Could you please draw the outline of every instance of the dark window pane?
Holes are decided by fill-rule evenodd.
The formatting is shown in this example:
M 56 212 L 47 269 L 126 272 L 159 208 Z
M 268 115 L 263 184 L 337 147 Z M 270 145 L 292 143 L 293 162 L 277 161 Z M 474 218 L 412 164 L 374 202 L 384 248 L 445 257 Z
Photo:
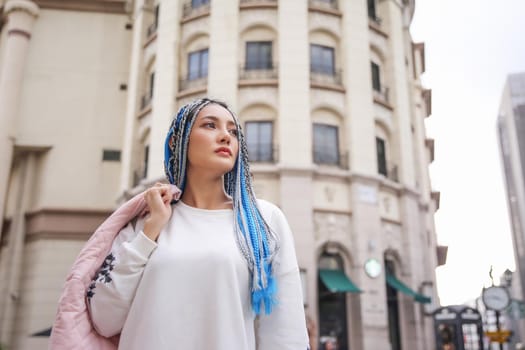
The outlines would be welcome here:
M 121 151 L 117 150 L 103 150 L 103 161 L 120 161 L 121 155 Z
M 376 7 L 375 0 L 368 0 L 368 14 L 369 18 L 374 19 L 376 19 Z
M 209 0 L 192 0 L 191 2 L 191 6 L 194 8 L 196 8 L 204 5 L 209 4 Z
M 263 41 L 259 42 L 246 42 L 246 69 L 268 69 L 272 68 L 272 42 Z
M 312 44 L 310 47 L 311 71 L 314 72 L 326 74 L 334 74 L 335 68 L 334 49 L 330 47 Z
M 159 12 L 160 6 L 158 3 L 155 7 L 154 18 L 154 24 L 155 28 L 158 28 L 158 24 Z
M 377 160 L 378 162 L 378 173 L 387 176 L 386 154 L 385 147 L 385 142 L 383 139 L 376 137 Z
M 208 75 L 208 49 L 206 49 L 201 51 L 200 62 L 200 77 L 207 77 Z
M 149 90 L 149 96 L 150 98 L 153 97 L 154 90 L 154 86 L 155 74 L 153 71 L 150 75 Z
M 189 53 L 188 58 L 188 80 L 194 80 L 200 78 L 206 77 L 208 74 L 208 49 L 204 49 L 199 51 Z
M 272 131 L 273 126 L 272 122 L 247 122 L 245 126 L 246 128 L 246 139 L 249 157 L 251 161 L 256 161 L 269 162 L 273 161 L 273 151 L 272 142 L 273 138 Z
M 314 141 L 313 139 L 314 147 L 314 162 L 320 164 L 331 164 L 336 165 L 339 163 L 338 128 L 335 126 L 320 124 L 314 124 Z
M 188 70 L 188 79 L 191 80 L 196 79 L 198 78 L 199 70 L 199 52 L 189 53 Z
M 143 176 L 144 178 L 147 177 L 148 171 L 149 153 L 149 145 L 146 145 L 144 148 L 144 171 Z
M 381 91 L 380 73 L 379 69 L 379 65 L 373 62 L 371 62 L 371 66 L 372 78 L 373 89 L 377 91 Z

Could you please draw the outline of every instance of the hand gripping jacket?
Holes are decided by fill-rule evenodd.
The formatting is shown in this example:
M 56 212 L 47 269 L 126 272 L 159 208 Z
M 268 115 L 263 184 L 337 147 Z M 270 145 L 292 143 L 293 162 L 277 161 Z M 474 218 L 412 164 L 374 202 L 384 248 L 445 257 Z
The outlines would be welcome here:
M 118 346 L 119 336 L 108 338 L 103 337 L 96 332 L 91 322 L 87 309 L 86 290 L 109 252 L 115 238 L 121 229 L 133 219 L 144 212 L 146 205 L 144 193 L 140 193 L 121 206 L 99 226 L 80 252 L 67 277 L 58 305 L 58 310 L 49 341 L 49 350 L 73 350 L 77 349 L 88 350 L 116 350 Z M 171 185 L 174 198 L 179 199 L 181 192 L 176 186 Z

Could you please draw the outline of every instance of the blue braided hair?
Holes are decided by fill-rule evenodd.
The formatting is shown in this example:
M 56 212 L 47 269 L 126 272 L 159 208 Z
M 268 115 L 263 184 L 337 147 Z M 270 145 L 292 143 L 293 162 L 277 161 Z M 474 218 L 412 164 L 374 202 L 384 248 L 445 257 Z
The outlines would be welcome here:
M 250 282 L 252 309 L 258 316 L 263 306 L 266 314 L 270 314 L 276 302 L 277 287 L 273 272 L 272 265 L 275 255 L 279 248 L 279 241 L 277 236 L 271 229 L 261 214 L 254 194 L 249 166 L 246 142 L 240 125 L 236 116 L 224 102 L 203 98 L 189 103 L 181 107 L 171 124 L 166 137 L 164 164 L 166 176 L 169 182 L 175 185 L 183 192 L 186 184 L 186 171 L 189 136 L 195 120 L 200 111 L 209 104 L 217 104 L 229 111 L 233 118 L 238 132 L 239 149 L 236 162 L 232 170 L 224 175 L 224 183 L 225 191 L 233 200 L 234 223 L 237 245 L 247 262 L 251 278 Z

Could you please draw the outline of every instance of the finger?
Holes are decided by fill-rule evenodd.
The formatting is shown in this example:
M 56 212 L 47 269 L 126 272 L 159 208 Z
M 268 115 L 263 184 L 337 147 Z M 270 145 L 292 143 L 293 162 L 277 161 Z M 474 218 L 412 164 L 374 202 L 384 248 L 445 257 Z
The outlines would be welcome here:
M 173 197 L 173 195 L 168 191 L 166 192 L 162 195 L 162 199 L 164 203 L 170 203 L 172 201 Z
M 170 197 L 171 195 L 170 187 L 168 185 L 164 185 L 161 187 L 159 187 L 159 190 L 161 194 L 161 196 L 165 197 L 166 196 Z

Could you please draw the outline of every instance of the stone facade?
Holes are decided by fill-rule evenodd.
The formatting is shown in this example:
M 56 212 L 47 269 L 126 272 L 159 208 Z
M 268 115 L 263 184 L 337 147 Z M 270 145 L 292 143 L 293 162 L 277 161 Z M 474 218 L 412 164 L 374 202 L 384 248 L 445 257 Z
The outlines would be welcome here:
M 421 85 L 420 76 L 424 71 L 424 44 L 413 43 L 408 30 L 415 6 L 413 1 L 388 0 L 366 5 L 366 1 L 333 1 L 217 0 L 184 3 L 170 0 L 100 1 L 4 0 L 0 44 L 0 208 L 3 215 L 0 255 L 0 289 L 0 341 L 15 349 L 45 348 L 46 338 L 34 335 L 51 327 L 64 276 L 89 233 L 124 199 L 163 177 L 162 158 L 166 128 L 179 106 L 197 97 L 208 96 L 226 101 L 237 114 L 245 128 L 247 123 L 271 122 L 271 158 L 251 161 L 257 195 L 278 204 L 287 216 L 294 235 L 299 264 L 303 275 L 306 312 L 316 330 L 312 343 L 314 350 L 327 337 L 336 335 L 342 349 L 396 349 L 433 349 L 432 321 L 426 307 L 397 291 L 394 304 L 387 302 L 386 262 L 395 270 L 395 276 L 415 291 L 426 293 L 438 304 L 434 271 L 438 263 L 433 215 L 439 204 L 439 193 L 432 190 L 427 166 L 433 161 L 433 141 L 425 136 L 424 118 L 430 115 L 431 93 Z M 347 327 L 326 335 L 326 318 L 319 312 L 324 288 L 318 271 L 327 257 L 341 259 L 339 268 L 363 293 L 333 293 L 344 306 L 338 320 Z M 247 42 L 272 44 L 263 69 L 249 70 Z M 206 50 L 205 73 L 194 79 L 190 54 Z M 380 263 L 381 273 L 375 278 L 368 277 L 363 265 L 372 258 Z M 315 138 L 319 125 L 336 132 L 336 138 Z M 315 67 L 313 49 L 331 57 Z M 334 160 L 326 149 L 336 152 Z

